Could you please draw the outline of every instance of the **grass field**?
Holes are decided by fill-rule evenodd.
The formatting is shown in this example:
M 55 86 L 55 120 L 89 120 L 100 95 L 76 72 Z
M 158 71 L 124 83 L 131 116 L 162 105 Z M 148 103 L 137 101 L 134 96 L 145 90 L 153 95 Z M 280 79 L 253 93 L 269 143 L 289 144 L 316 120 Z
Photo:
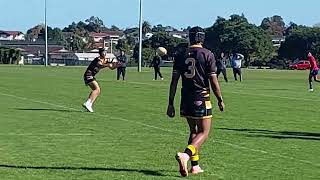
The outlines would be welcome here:
M 84 86 L 82 76 L 85 68 L 61 67 L 42 67 L 26 66 L 21 68 L 14 66 L 0 66 L 0 179 L 7 180 L 79 179 L 180 179 L 174 156 L 176 152 L 185 148 L 188 132 L 187 124 L 180 116 L 172 120 L 165 116 L 169 83 L 171 74 L 170 69 L 162 69 L 165 76 L 165 81 L 152 81 L 152 69 L 146 69 L 141 73 L 137 73 L 135 69 L 128 69 L 128 80 L 124 82 L 115 82 L 115 72 L 109 70 L 100 72 L 97 78 L 102 88 L 102 93 L 96 103 L 92 114 L 84 112 L 81 106 L 90 90 Z M 201 153 L 201 164 L 206 172 L 198 176 L 190 176 L 188 179 L 284 179 L 320 179 L 320 84 L 315 84 L 315 93 L 307 93 L 307 71 L 248 70 L 244 70 L 244 83 L 234 82 L 229 71 L 230 82 L 226 84 L 220 78 L 227 111 L 219 113 L 216 106 L 212 132 Z M 177 94 L 176 107 L 178 108 L 180 93 Z

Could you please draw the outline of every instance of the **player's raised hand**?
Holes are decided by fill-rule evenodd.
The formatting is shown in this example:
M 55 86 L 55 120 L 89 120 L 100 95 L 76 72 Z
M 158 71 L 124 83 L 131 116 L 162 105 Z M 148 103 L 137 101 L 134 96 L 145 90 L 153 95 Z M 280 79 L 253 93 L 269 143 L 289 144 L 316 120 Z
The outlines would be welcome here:
M 221 112 L 224 111 L 225 107 L 225 105 L 223 101 L 219 102 L 218 101 L 218 105 Z
M 175 117 L 175 109 L 173 105 L 168 105 L 167 110 L 167 115 L 171 118 Z

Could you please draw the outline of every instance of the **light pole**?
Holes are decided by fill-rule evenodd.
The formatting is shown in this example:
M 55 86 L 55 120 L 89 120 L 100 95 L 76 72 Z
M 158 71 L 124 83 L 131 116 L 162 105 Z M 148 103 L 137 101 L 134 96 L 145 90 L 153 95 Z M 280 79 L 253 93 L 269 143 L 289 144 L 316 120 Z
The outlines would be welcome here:
M 48 35 L 47 20 L 47 0 L 45 0 L 45 66 L 48 66 Z
M 139 25 L 139 57 L 138 68 L 138 72 L 141 72 L 142 70 L 141 64 L 142 60 L 142 2 L 143 0 L 138 1 L 140 2 L 140 10 Z

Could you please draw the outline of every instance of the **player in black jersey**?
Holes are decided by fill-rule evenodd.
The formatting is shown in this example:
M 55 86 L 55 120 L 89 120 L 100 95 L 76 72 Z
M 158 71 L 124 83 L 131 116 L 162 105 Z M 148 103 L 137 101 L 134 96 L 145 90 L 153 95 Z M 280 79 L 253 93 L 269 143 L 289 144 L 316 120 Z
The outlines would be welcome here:
M 92 91 L 91 92 L 87 100 L 83 105 L 84 108 L 89 112 L 93 112 L 92 106 L 99 95 L 100 93 L 100 87 L 98 83 L 95 78 L 95 75 L 102 69 L 107 67 L 113 70 L 120 66 L 120 63 L 116 62 L 108 61 L 108 59 L 106 59 L 106 52 L 104 48 L 100 48 L 99 51 L 99 57 L 95 58 L 90 64 L 84 74 L 84 81 L 86 85 L 90 87 Z
M 218 104 L 220 111 L 224 111 L 224 104 L 216 74 L 216 62 L 213 53 L 202 46 L 205 38 L 205 34 L 203 29 L 199 27 L 194 27 L 189 30 L 189 36 L 190 46 L 181 51 L 176 54 L 175 60 L 173 68 L 172 79 L 170 89 L 169 101 L 167 111 L 167 115 L 172 118 L 175 116 L 174 99 L 179 78 L 182 78 L 181 100 L 180 107 L 180 115 L 186 118 L 190 129 L 190 135 L 187 147 L 183 153 L 178 153 L 176 157 L 179 164 L 180 172 L 181 176 L 188 176 L 187 164 L 190 159 L 191 161 L 191 174 L 197 174 L 203 172 L 198 163 L 199 159 L 199 153 L 201 145 L 205 142 L 209 134 L 211 126 L 212 108 L 210 100 L 210 84 L 212 90 L 218 101 Z

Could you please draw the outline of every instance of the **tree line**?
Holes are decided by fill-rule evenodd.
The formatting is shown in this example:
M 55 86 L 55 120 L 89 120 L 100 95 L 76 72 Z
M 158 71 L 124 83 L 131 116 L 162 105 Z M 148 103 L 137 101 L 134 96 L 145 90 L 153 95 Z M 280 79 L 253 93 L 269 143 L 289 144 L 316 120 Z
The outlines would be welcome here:
M 21 53 L 19 49 L 6 48 L 0 47 L 0 64 L 14 64 L 20 59 L 21 55 Z
M 245 55 L 245 65 L 255 64 L 266 65 L 271 62 L 281 64 L 286 64 L 290 60 L 305 58 L 307 50 L 311 52 L 319 59 L 320 45 L 320 30 L 319 26 L 309 27 L 292 23 L 286 25 L 282 17 L 277 15 L 264 18 L 259 26 L 249 22 L 247 18 L 243 15 L 234 14 L 228 18 L 218 17 L 210 27 L 204 27 L 206 31 L 206 38 L 205 47 L 211 50 L 218 56 L 221 52 L 228 53 L 237 52 Z M 123 30 L 113 24 L 110 28 L 105 26 L 103 21 L 97 17 L 92 16 L 84 21 L 74 22 L 63 29 L 48 27 L 48 35 L 49 41 L 53 41 L 63 46 L 67 49 L 74 52 L 84 51 L 92 49 L 94 43 L 92 38 L 89 34 L 93 32 L 116 31 L 122 31 L 126 37 L 120 40 L 116 46 L 117 49 L 123 49 L 135 59 L 138 59 L 138 50 L 137 39 L 139 31 L 138 27 L 128 28 Z M 150 38 L 144 38 L 143 43 L 143 61 L 150 61 L 157 47 L 162 46 L 167 49 L 169 58 L 173 56 L 177 46 L 182 43 L 187 43 L 187 39 L 174 37 L 170 35 L 170 31 L 179 31 L 175 28 L 170 26 L 164 26 L 160 24 L 153 26 L 148 22 L 144 20 L 142 30 L 144 37 L 148 32 L 154 35 Z M 44 25 L 37 25 L 26 32 L 26 41 L 43 41 L 45 37 Z M 280 47 L 273 47 L 272 39 L 286 39 L 281 43 Z M 191 26 L 179 30 L 187 33 Z M 0 58 L 4 60 L 8 53 L 2 53 Z M 69 33 L 69 36 L 64 35 Z

